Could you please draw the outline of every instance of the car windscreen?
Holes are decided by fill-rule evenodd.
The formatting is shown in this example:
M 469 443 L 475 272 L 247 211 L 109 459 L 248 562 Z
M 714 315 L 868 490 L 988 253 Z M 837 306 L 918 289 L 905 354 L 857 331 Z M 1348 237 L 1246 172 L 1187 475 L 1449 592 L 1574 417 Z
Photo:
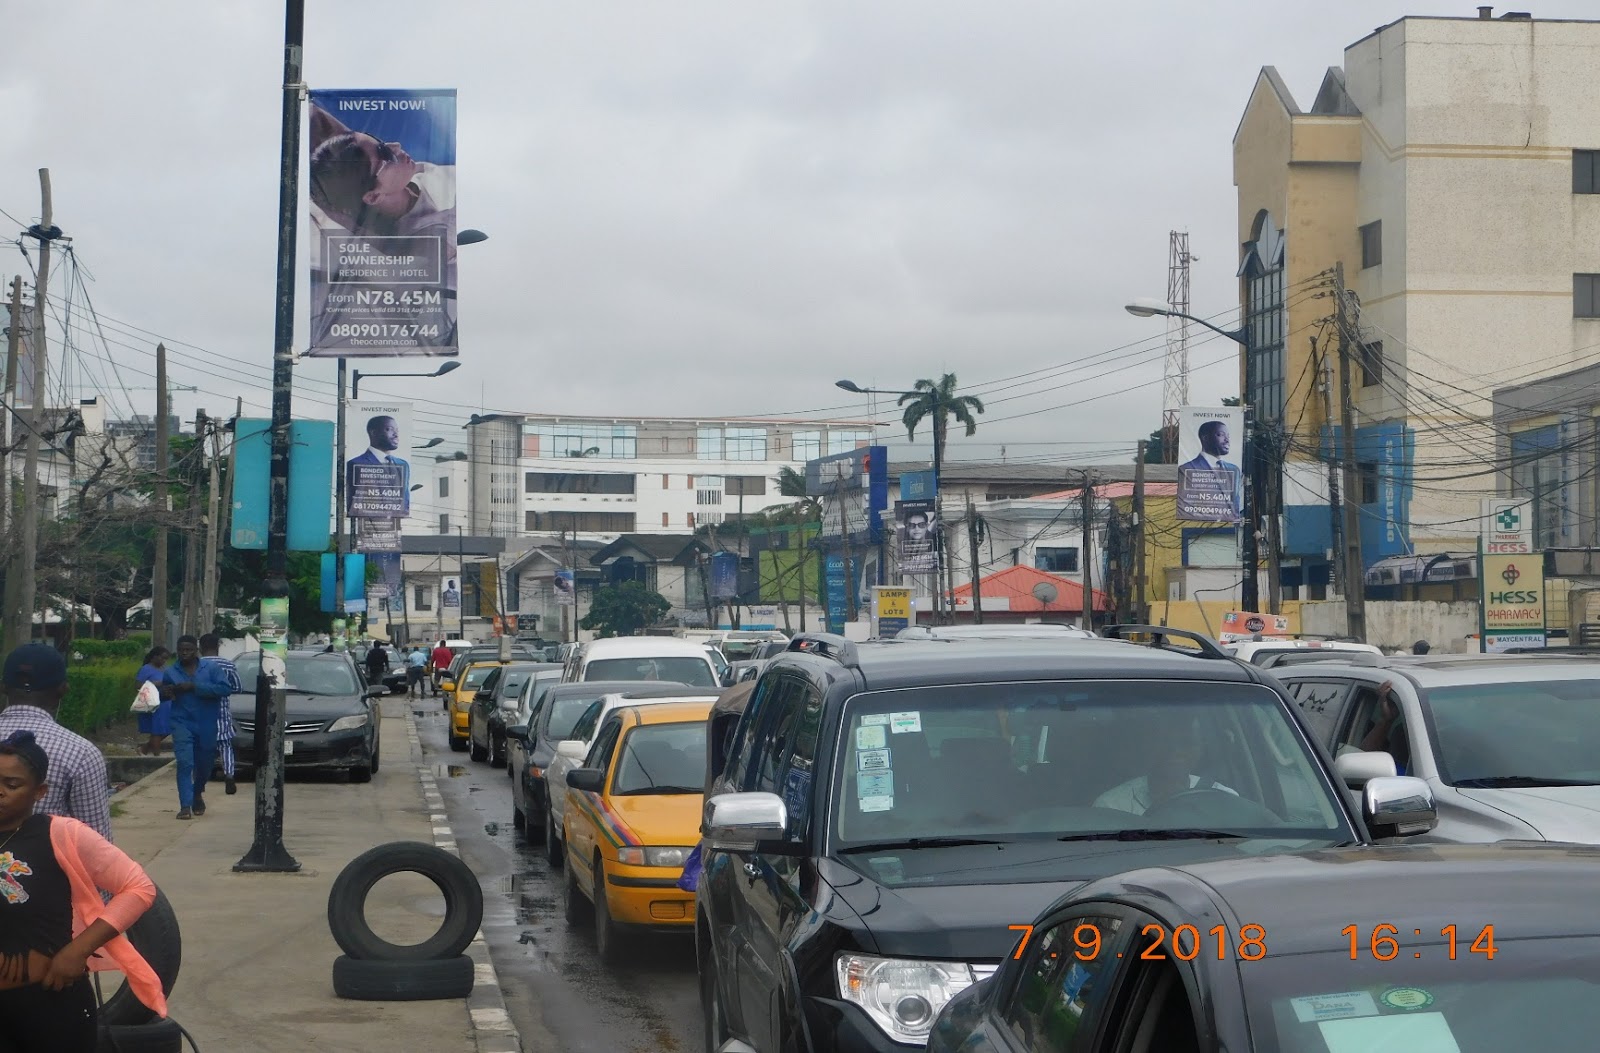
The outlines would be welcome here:
M 1428 688 L 1422 699 L 1432 730 L 1435 754 L 1441 777 L 1450 784 L 1505 784 L 1513 780 L 1525 786 L 1540 780 L 1555 783 L 1600 783 L 1600 679 L 1567 679 Z
M 464 679 L 460 686 L 464 688 L 476 688 L 480 686 L 493 670 L 501 667 L 494 665 L 475 666 L 466 671 Z
M 1432 926 L 1419 939 L 1398 917 L 1388 919 L 1401 933 L 1396 947 L 1382 941 L 1391 931 L 1379 932 L 1379 943 L 1370 942 L 1376 923 L 1359 927 L 1355 961 L 1348 948 L 1322 953 L 1283 955 L 1241 964 L 1238 975 L 1244 982 L 1253 1049 L 1270 1053 L 1353 1053 L 1377 1050 L 1447 1050 L 1453 1053 L 1487 1053 L 1512 1049 L 1551 1050 L 1589 1049 L 1600 1028 L 1600 938 L 1592 936 L 1512 940 L 1500 934 L 1492 961 L 1486 956 L 1480 923 L 1459 925 L 1453 961 L 1439 926 Z M 1379 961 L 1372 949 L 1394 958 Z
M 355 695 L 360 693 L 353 671 L 343 661 L 322 659 L 310 656 L 301 657 L 291 654 L 285 659 L 288 678 L 288 691 L 292 693 L 325 696 Z M 241 682 L 252 686 L 259 675 L 259 659 L 255 657 L 242 657 L 235 663 Z
M 651 681 L 673 681 L 701 687 L 718 687 L 709 658 L 682 657 L 648 657 L 600 659 L 589 662 L 585 668 L 583 679 L 587 681 L 610 680 Z
M 574 726 L 591 706 L 598 701 L 600 694 L 552 699 L 549 705 L 549 713 L 546 736 L 550 741 L 561 741 L 571 738 Z
M 639 726 L 630 731 L 622 743 L 610 792 L 612 796 L 684 794 L 702 794 L 705 773 L 707 736 L 705 721 Z
M 1118 680 L 1008 683 L 916 688 L 858 694 L 845 703 L 834 769 L 833 824 L 839 846 L 951 837 L 1017 839 L 1113 836 L 1123 831 L 1219 831 L 1237 837 L 1344 841 L 1354 837 L 1319 764 L 1276 693 L 1262 686 L 1218 682 Z

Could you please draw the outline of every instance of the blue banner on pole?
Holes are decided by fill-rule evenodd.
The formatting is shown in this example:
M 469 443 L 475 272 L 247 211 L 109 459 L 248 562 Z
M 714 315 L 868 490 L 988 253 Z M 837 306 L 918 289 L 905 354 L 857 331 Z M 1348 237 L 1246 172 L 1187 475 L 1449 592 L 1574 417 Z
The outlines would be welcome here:
M 719 552 L 711 556 L 711 594 L 714 599 L 735 599 L 739 594 L 738 582 L 739 556 L 734 552 Z
M 332 421 L 299 420 L 292 422 L 290 437 L 288 512 L 288 550 L 322 552 L 328 548 L 331 532 L 334 450 L 334 425 Z M 234 476 L 231 545 L 237 549 L 264 550 L 267 546 L 269 522 L 270 423 L 267 419 L 247 418 L 237 421 L 233 465 Z

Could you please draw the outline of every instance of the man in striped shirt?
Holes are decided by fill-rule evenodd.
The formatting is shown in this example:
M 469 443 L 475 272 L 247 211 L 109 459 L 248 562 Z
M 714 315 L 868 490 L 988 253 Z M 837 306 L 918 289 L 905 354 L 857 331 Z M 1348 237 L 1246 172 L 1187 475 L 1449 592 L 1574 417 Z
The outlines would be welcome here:
M 217 737 L 225 783 L 225 793 L 232 796 L 238 792 L 235 778 L 236 760 L 234 740 L 236 733 L 231 712 L 230 695 L 222 695 L 220 701 Z M 214 671 L 216 679 L 227 684 L 230 693 L 242 692 L 243 688 L 235 664 L 229 659 L 219 657 L 220 637 L 217 633 L 208 633 L 201 636 L 198 640 L 202 664 L 210 664 Z
M 0 739 L 18 730 L 31 730 L 49 759 L 48 792 L 35 806 L 35 812 L 66 816 L 79 820 L 110 840 L 109 780 L 104 756 L 90 741 L 58 725 L 54 716 L 67 690 L 66 661 L 52 645 L 31 642 L 16 649 L 5 659 L 3 677 L 6 706 L 0 713 Z

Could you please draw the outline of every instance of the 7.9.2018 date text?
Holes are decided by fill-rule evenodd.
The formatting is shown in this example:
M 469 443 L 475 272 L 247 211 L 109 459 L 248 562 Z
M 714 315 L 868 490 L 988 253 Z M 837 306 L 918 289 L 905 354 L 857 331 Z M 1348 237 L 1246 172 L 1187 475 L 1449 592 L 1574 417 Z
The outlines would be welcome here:
M 1216 925 L 1203 933 L 1197 926 L 1186 924 L 1168 930 L 1163 924 L 1151 923 L 1142 927 L 1141 934 L 1149 941 L 1135 957 L 1144 960 L 1167 960 L 1169 944 L 1172 957 L 1191 962 L 1213 949 L 1217 960 L 1225 960 L 1230 950 L 1239 960 L 1256 961 L 1267 956 L 1265 927 L 1252 923 L 1241 926 L 1236 937 L 1231 938 L 1227 926 Z M 1091 922 L 1083 922 L 1074 927 L 1071 936 L 1074 949 L 1071 953 L 1080 961 L 1091 961 L 1100 956 L 1105 945 L 1099 927 Z M 1021 959 L 1034 930 L 1033 924 L 1012 924 L 1008 929 L 1023 932 L 1012 958 Z M 1118 952 L 1117 957 L 1133 953 L 1131 948 L 1126 952 Z

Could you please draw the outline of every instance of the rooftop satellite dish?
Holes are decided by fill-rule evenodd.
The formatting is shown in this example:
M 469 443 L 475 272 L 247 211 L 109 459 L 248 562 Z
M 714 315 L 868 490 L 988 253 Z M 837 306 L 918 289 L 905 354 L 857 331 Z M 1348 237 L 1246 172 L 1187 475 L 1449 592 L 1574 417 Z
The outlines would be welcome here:
M 1058 589 L 1052 583 L 1040 581 L 1032 589 L 1032 595 L 1042 603 L 1047 605 L 1054 602 L 1058 596 Z

